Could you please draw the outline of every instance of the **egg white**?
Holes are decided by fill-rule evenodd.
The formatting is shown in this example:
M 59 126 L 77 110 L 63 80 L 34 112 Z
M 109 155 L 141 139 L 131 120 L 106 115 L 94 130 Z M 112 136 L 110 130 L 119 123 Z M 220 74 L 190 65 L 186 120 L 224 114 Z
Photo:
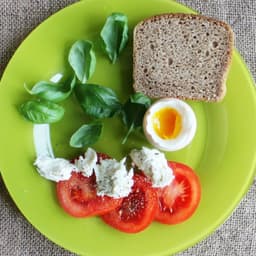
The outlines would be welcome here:
M 193 110 L 188 104 L 181 100 L 170 98 L 166 98 L 157 101 L 148 109 L 144 116 L 143 125 L 144 134 L 150 143 L 157 148 L 164 151 L 176 151 L 181 149 L 187 146 L 192 140 L 196 132 L 197 124 L 196 117 Z M 181 118 L 181 130 L 176 138 L 168 139 L 164 139 L 160 137 L 156 132 L 153 125 L 152 117 L 156 112 L 160 110 L 168 107 L 176 110 L 179 114 Z

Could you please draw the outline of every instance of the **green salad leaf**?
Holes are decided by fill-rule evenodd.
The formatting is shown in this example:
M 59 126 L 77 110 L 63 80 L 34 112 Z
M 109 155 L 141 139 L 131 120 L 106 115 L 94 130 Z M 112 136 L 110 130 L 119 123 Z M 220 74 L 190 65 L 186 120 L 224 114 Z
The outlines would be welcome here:
M 113 90 L 104 86 L 93 84 L 86 84 L 84 85 L 77 85 L 75 89 L 75 93 L 78 100 L 82 108 L 86 114 L 92 117 L 97 118 L 106 118 L 111 117 L 121 112 L 122 106 Z
M 62 119 L 62 118 L 64 114 L 64 108 L 55 103 L 48 101 L 35 100 L 31 100 L 24 103 L 20 106 L 20 112 L 27 120 L 32 122 L 36 124 L 50 123 L 54 123 Z
M 103 125 L 99 123 L 92 123 L 90 124 L 86 124 L 81 126 L 72 136 L 70 140 L 70 146 L 77 148 L 79 148 L 89 146 L 93 144 L 98 140 L 100 136 L 102 131 Z
M 69 52 L 68 60 L 70 65 L 75 73 L 79 81 L 83 84 L 85 84 L 90 77 L 91 77 L 95 70 L 96 64 L 96 59 L 95 54 L 93 50 L 93 45 L 91 41 L 77 40 L 72 46 Z
M 28 89 L 26 85 L 24 85 L 29 94 L 34 95 L 41 99 L 46 100 L 48 100 L 54 102 L 59 102 L 64 100 L 69 97 L 73 90 L 76 84 L 76 78 L 75 75 L 73 79 L 69 79 L 64 82 L 56 83 L 51 82 L 41 81 L 35 84 L 32 89 Z
M 100 36 L 102 47 L 105 52 L 108 56 L 112 63 L 115 63 L 117 58 L 126 45 L 128 40 L 128 20 L 127 16 L 121 13 L 112 13 L 106 20 L 106 21 L 101 31 Z
M 150 106 L 151 104 L 151 99 L 141 93 L 136 93 L 132 95 L 131 95 L 123 107 L 123 112 L 122 110 L 123 115 L 122 119 L 124 124 L 128 127 L 128 130 L 126 135 L 122 142 L 123 145 L 127 140 L 130 134 L 136 129 L 138 129 L 142 127 L 143 120 L 145 113 Z

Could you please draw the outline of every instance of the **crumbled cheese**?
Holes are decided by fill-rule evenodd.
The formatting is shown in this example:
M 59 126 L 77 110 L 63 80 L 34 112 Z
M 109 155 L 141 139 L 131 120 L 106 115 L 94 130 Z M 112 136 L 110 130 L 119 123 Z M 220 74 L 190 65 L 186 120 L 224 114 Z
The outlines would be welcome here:
M 77 167 L 78 171 L 82 173 L 84 176 L 88 177 L 92 175 L 93 174 L 93 170 L 95 169 L 97 161 L 97 154 L 93 149 L 89 148 L 88 148 L 84 155 L 84 158 L 83 156 L 79 156 L 79 158 L 75 160 L 75 166 Z
M 75 165 L 64 159 L 60 158 L 54 158 L 47 156 L 42 156 L 37 158 L 34 164 L 36 167 L 40 175 L 47 179 L 58 182 L 58 181 L 67 180 L 70 178 L 72 171 L 77 171 L 77 169 Z
M 127 170 L 125 165 L 126 157 L 119 162 L 114 159 L 107 159 L 103 160 L 98 164 L 97 164 L 95 169 L 97 188 L 97 195 L 101 196 L 105 195 L 116 198 L 126 197 L 131 191 L 133 184 L 133 169 Z
M 170 184 L 174 177 L 172 169 L 169 167 L 166 159 L 164 154 L 159 151 L 155 149 L 151 149 L 144 147 L 140 150 L 135 149 L 131 151 L 130 156 L 134 163 L 139 169 L 143 171 L 145 175 L 151 179 L 152 185 L 154 187 L 163 187 Z

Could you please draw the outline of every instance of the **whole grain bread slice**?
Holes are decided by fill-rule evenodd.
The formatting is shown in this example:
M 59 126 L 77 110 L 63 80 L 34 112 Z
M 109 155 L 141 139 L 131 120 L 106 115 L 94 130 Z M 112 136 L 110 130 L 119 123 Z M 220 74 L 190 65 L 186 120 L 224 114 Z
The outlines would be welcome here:
M 226 89 L 226 80 L 231 60 L 234 41 L 234 37 L 231 27 L 224 22 L 200 15 L 188 14 L 163 14 L 154 16 L 140 22 L 134 29 L 133 56 L 133 70 L 134 88 L 136 92 L 141 92 L 152 98 L 174 97 L 175 98 L 215 102 L 222 100 L 225 95 Z

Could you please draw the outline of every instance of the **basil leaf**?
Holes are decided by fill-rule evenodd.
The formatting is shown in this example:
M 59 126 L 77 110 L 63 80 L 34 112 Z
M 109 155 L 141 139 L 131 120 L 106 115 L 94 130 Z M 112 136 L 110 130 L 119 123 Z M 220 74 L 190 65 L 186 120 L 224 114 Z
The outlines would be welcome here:
M 89 41 L 87 41 L 79 40 L 73 44 L 70 50 L 68 58 L 69 63 L 76 75 L 78 79 L 81 83 L 85 84 L 90 77 L 91 77 L 95 70 L 96 64 L 96 59 L 95 54 L 92 48 L 93 48 L 93 44 Z
M 124 104 L 123 109 L 123 117 L 122 119 L 124 124 L 128 127 L 128 131 L 125 137 L 122 142 L 122 144 L 124 144 L 133 130 L 137 129 L 142 127 L 143 119 L 146 111 L 149 107 L 151 105 L 151 101 L 148 97 L 141 93 L 136 93 L 132 95 L 131 95 L 127 102 Z
M 63 117 L 64 113 L 64 108 L 60 106 L 55 103 L 48 101 L 31 100 L 24 103 L 20 106 L 20 113 L 28 120 L 34 123 L 38 124 L 49 123 L 53 123 L 58 121 Z
M 72 136 L 70 140 L 70 146 L 77 148 L 79 148 L 89 146 L 95 143 L 99 138 L 101 134 L 103 125 L 99 123 L 93 123 L 89 124 L 86 124 L 80 127 Z
M 95 118 L 106 118 L 111 117 L 117 114 L 121 111 L 122 106 L 117 97 L 115 93 L 112 89 L 100 85 L 92 84 L 86 84 L 84 85 L 77 85 L 75 91 L 76 96 L 82 108 L 86 114 Z
M 134 94 L 130 96 L 130 99 L 131 103 L 139 104 L 143 105 L 147 108 L 150 107 L 151 103 L 151 99 L 146 96 L 142 93 L 137 92 L 139 93 L 134 93 Z
M 112 63 L 115 63 L 117 58 L 126 45 L 128 40 L 128 17 L 121 13 L 112 13 L 107 19 L 102 30 L 101 29 L 100 37 L 103 50 L 105 51 Z
M 48 100 L 54 102 L 59 102 L 64 100 L 69 97 L 73 90 L 76 84 L 76 77 L 74 76 L 73 80 L 69 79 L 62 83 L 57 83 L 41 81 L 35 84 L 31 90 L 28 89 L 26 85 L 24 85 L 29 94 L 34 95 L 41 99 L 46 100 Z

